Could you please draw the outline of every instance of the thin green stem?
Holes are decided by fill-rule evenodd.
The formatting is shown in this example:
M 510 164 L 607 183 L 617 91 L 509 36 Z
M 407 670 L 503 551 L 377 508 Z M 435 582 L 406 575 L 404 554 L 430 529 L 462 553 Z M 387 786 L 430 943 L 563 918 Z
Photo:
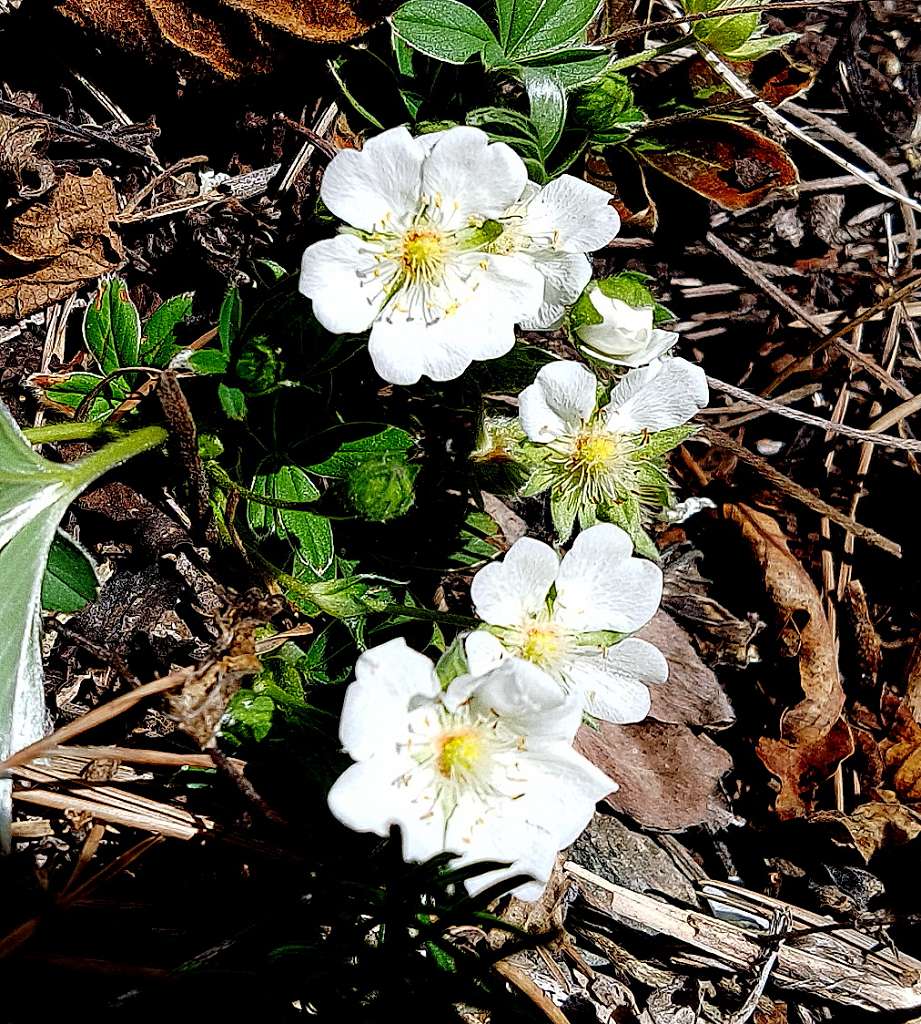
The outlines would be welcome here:
M 65 421 L 60 423 L 50 424 L 44 426 L 24 429 L 22 433 L 33 444 L 38 444 L 62 441 L 85 440 L 94 438 L 111 430 L 105 423 Z
M 68 471 L 76 478 L 82 488 L 87 486 L 99 477 L 133 457 L 163 444 L 168 438 L 168 431 L 163 426 L 151 425 L 135 430 L 112 441 L 83 459 L 67 466 Z
M 210 462 L 206 467 L 206 472 L 221 487 L 257 504 L 273 508 L 295 511 L 316 511 L 316 499 L 309 501 L 295 501 L 275 498 L 260 494 L 236 482 L 222 467 Z
M 685 36 L 667 43 L 647 49 L 639 53 L 625 57 L 612 63 L 607 70 L 614 71 L 621 71 L 675 51 L 693 42 L 693 37 Z

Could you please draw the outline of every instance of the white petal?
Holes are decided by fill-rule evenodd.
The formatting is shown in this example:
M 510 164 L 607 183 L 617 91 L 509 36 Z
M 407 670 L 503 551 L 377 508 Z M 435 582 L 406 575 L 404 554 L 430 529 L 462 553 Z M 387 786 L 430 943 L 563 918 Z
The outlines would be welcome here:
M 582 253 L 563 253 L 543 252 L 532 255 L 534 267 L 542 274 L 544 281 L 543 301 L 540 309 L 536 315 L 521 322 L 525 329 L 542 330 L 554 327 L 562 317 L 566 308 L 576 301 L 591 278 L 591 263 Z
M 679 341 L 678 333 L 657 329 L 650 331 L 646 346 L 632 353 L 618 356 L 607 354 L 601 356 L 602 360 L 610 364 L 634 368 L 640 367 L 658 359 L 669 351 Z M 597 355 L 598 346 L 593 345 Z
M 593 655 L 576 655 L 565 667 L 565 673 L 583 695 L 587 714 L 618 725 L 642 721 L 649 712 L 650 700 L 648 684 L 662 683 L 667 679 L 668 666 L 664 657 L 656 647 L 638 638 L 628 638 L 619 644 Z
M 615 209 L 609 205 L 611 198 L 609 194 L 581 179 L 564 174 L 547 184 L 529 205 L 525 217 L 523 230 L 532 236 L 550 234 L 555 236 L 553 248 L 569 253 L 590 252 L 607 245 L 619 231 L 620 219 Z
M 591 416 L 595 408 L 597 383 L 595 376 L 580 363 L 566 360 L 553 362 L 541 368 L 532 384 L 519 394 L 519 414 L 522 427 L 530 441 L 549 442 L 562 435 L 577 431 Z
M 355 664 L 356 679 L 346 690 L 340 722 L 340 739 L 345 750 L 356 760 L 364 760 L 379 751 L 392 751 L 405 734 L 410 703 L 417 697 L 436 697 L 441 691 L 431 660 L 409 648 L 401 637 L 364 652 Z
M 465 639 L 464 646 L 469 671 L 473 677 L 481 676 L 497 668 L 507 656 L 505 649 L 499 640 L 495 636 L 483 629 L 478 629 L 469 634 Z
M 322 200 L 334 215 L 352 226 L 366 230 L 382 226 L 383 221 L 401 223 L 417 211 L 422 190 L 421 175 L 425 152 L 405 127 L 398 127 L 384 132 L 368 140 L 362 150 L 342 150 L 334 157 L 325 171 L 320 192 Z
M 471 598 L 478 616 L 489 624 L 502 626 L 515 626 L 544 609 L 548 592 L 556 577 L 560 561 L 551 547 L 537 540 L 525 537 L 515 542 L 500 562 L 493 562 L 478 571 L 471 584 Z
M 538 667 L 517 657 L 508 657 L 497 668 L 480 678 L 479 685 L 472 690 L 469 698 L 474 706 L 499 715 L 510 728 L 526 737 L 529 746 L 542 749 L 546 744 L 571 743 L 581 721 L 582 701 L 565 693 L 559 683 Z
M 661 599 L 663 576 L 659 567 L 645 559 L 631 557 L 632 543 L 625 532 L 613 524 L 601 523 L 581 532 L 562 561 L 556 584 L 557 590 L 553 608 L 553 620 L 567 628 L 582 632 L 602 630 L 632 633 L 652 617 Z
M 662 430 L 685 423 L 707 404 L 709 396 L 705 373 L 701 367 L 677 357 L 653 362 L 647 366 L 629 372 L 612 390 L 610 402 L 603 412 L 608 429 L 619 431 Z
M 373 291 L 363 289 L 358 273 L 371 265 L 365 243 L 354 235 L 340 234 L 334 237 L 317 242 L 306 249 L 302 261 L 299 285 L 299 290 L 313 301 L 313 310 L 316 317 L 325 328 L 335 333 L 360 333 L 370 326 L 378 312 L 377 306 L 370 301 Z
M 446 228 L 466 226 L 470 218 L 497 218 L 519 199 L 527 181 L 527 174 L 523 160 L 505 143 L 491 143 L 487 134 L 478 128 L 459 126 L 440 134 L 425 159 L 422 169 L 422 191 L 430 197 L 439 198 Z
M 487 307 L 512 314 L 516 322 L 536 313 L 544 299 L 544 278 L 540 270 L 531 259 L 522 254 L 512 255 L 501 255 L 489 254 L 484 256 L 487 266 L 479 285 L 480 297 Z

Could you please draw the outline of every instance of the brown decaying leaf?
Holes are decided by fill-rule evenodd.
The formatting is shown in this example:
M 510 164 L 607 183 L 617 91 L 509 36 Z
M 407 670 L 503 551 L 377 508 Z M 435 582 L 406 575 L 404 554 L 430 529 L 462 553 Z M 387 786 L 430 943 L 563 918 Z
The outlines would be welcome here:
M 735 721 L 734 712 L 714 673 L 701 661 L 688 636 L 666 612 L 660 610 L 654 617 L 637 635 L 659 647 L 669 663 L 669 680 L 664 684 L 651 687 L 652 705 L 650 717 L 660 722 L 717 728 L 726 728 Z
M 772 194 L 792 189 L 799 181 L 797 169 L 781 146 L 742 123 L 703 118 L 693 122 L 678 124 L 649 133 L 647 137 L 664 148 L 636 151 L 636 156 L 652 168 L 726 209 L 743 210 L 756 205 Z
M 850 841 L 867 863 L 884 846 L 909 842 L 921 834 L 921 816 L 899 802 L 895 794 L 890 791 L 881 791 L 877 794 L 885 799 L 861 804 L 848 815 L 838 811 L 820 811 L 810 816 L 810 821 L 829 824 L 844 829 Z
M 804 64 L 795 62 L 784 51 L 774 51 L 755 61 L 744 61 L 730 62 L 736 71 L 745 79 L 764 101 L 774 106 L 807 90 L 815 79 L 817 70 Z M 696 99 L 708 105 L 714 105 L 736 98 L 736 94 L 707 62 L 700 57 L 688 63 L 687 77 Z
M 116 41 L 121 47 L 150 54 L 164 51 L 171 54 L 184 72 L 211 72 L 230 80 L 272 71 L 284 46 L 298 40 L 336 45 L 360 37 L 397 6 L 389 0 L 55 0 L 56 10 L 84 29 Z
M 576 736 L 576 748 L 620 786 L 619 790 L 608 797 L 609 804 L 616 810 L 627 815 L 644 827 L 664 831 L 679 831 L 702 824 L 717 828 L 736 822 L 719 787 L 720 778 L 733 767 L 730 755 L 706 736 L 697 734 L 685 725 L 648 721 L 635 725 L 619 726 L 599 722 L 595 728 L 582 726 Z
M 658 225 L 657 208 L 648 190 L 643 166 L 616 147 L 600 152 L 590 149 L 586 152 L 584 177 L 590 183 L 612 195 L 614 206 L 625 225 L 635 228 L 655 232 Z
M 89 178 L 67 173 L 49 196 L 25 209 L 0 233 L 0 320 L 21 318 L 71 294 L 82 284 L 118 267 L 123 257 L 122 245 L 111 224 L 118 211 L 113 182 L 97 169 Z
M 0 208 L 4 207 L 9 198 L 33 199 L 45 193 L 55 184 L 54 166 L 43 155 L 50 134 L 47 123 L 34 119 L 0 114 Z
M 883 762 L 895 791 L 901 799 L 908 801 L 921 801 L 921 726 L 912 714 L 908 700 L 900 703 L 886 738 L 880 742 L 879 749 Z
M 776 609 L 779 624 L 778 647 L 781 653 L 798 659 L 803 700 L 782 714 L 779 739 L 764 737 L 758 743 L 758 756 L 782 784 L 774 806 L 781 819 L 806 814 L 816 786 L 829 777 L 843 759 L 853 753 L 853 740 L 848 726 L 841 718 L 844 701 L 833 637 L 817 590 L 805 569 L 791 554 L 779 525 L 773 518 L 742 504 L 724 505 L 724 515 L 739 527 L 764 575 L 765 587 Z

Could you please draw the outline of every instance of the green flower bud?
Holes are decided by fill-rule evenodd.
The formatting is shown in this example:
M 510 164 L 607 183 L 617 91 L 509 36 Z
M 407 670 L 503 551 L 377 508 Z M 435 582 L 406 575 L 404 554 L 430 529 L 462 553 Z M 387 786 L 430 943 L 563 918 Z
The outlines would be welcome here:
M 608 71 L 577 93 L 574 108 L 576 119 L 593 133 L 593 137 L 598 141 L 613 145 L 629 137 L 631 127 L 644 121 L 644 115 L 634 104 L 633 93 L 625 76 L 613 71 Z
M 346 481 L 346 492 L 350 505 L 359 516 L 372 522 L 384 522 L 405 514 L 413 504 L 415 498 L 413 485 L 417 470 L 402 459 L 387 455 L 364 459 L 350 471 Z

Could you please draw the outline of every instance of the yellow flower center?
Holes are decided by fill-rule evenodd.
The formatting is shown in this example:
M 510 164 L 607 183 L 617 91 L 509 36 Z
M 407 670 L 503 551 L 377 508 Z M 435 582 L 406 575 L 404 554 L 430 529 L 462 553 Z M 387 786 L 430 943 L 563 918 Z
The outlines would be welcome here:
M 545 665 L 552 664 L 563 651 L 564 639 L 557 627 L 549 623 L 531 625 L 525 629 L 520 646 L 520 654 L 523 659 L 538 665 Z
M 483 740 L 476 730 L 469 728 L 443 734 L 437 741 L 436 767 L 438 772 L 445 778 L 450 779 L 465 775 L 474 771 L 484 754 Z
M 573 451 L 573 460 L 586 469 L 593 471 L 601 469 L 609 465 L 617 457 L 619 446 L 616 436 L 608 433 L 586 433 L 578 436 L 575 440 Z
M 445 253 L 445 241 L 441 232 L 430 227 L 424 228 L 412 228 L 403 235 L 399 260 L 406 275 L 413 281 L 433 281 L 439 277 L 443 266 Z

